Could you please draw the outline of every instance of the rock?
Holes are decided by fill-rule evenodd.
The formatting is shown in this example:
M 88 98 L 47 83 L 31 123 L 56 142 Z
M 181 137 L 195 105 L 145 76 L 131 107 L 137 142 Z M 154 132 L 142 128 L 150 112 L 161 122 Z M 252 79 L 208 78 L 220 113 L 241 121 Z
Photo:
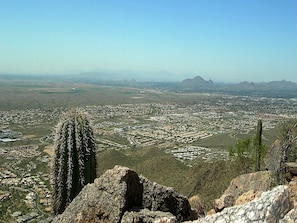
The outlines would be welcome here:
M 171 188 L 160 185 L 154 182 L 154 183 L 151 182 L 143 176 L 140 176 L 140 181 L 143 186 L 143 200 L 142 204 L 143 208 L 146 208 L 153 211 L 158 211 L 169 212 L 176 216 L 178 222 L 189 220 L 197 219 L 197 213 L 191 209 L 188 199 L 186 197 L 179 194 Z
M 168 212 L 152 211 L 151 211 L 147 209 L 141 209 L 141 210 L 125 212 L 121 222 L 126 222 L 128 223 L 133 222 L 150 223 L 154 222 L 155 223 L 176 223 L 177 221 L 175 216 Z
M 53 222 L 59 223 L 66 222 L 94 223 L 99 222 L 120 222 L 125 212 L 134 207 L 140 207 L 142 203 L 142 196 L 143 188 L 139 180 L 137 173 L 127 168 L 119 166 L 116 166 L 111 170 L 106 171 L 100 178 L 95 179 L 94 183 L 86 185 L 79 194 L 69 205 L 63 213 L 54 218 Z
M 236 201 L 235 200 L 235 205 L 242 205 L 251 201 L 255 199 L 255 198 L 259 198 L 263 192 L 264 191 L 259 191 L 251 190 L 247 192 L 238 197 Z
M 283 127 L 281 141 L 276 139 L 267 153 L 264 159 L 265 164 L 267 169 L 275 174 L 275 179 L 277 184 L 282 184 L 286 183 L 286 178 L 290 180 L 291 176 L 287 175 L 285 162 L 296 162 L 297 148 L 297 119 L 287 122 Z M 295 172 L 296 175 L 296 171 Z
M 235 201 L 234 197 L 233 195 L 229 193 L 230 194 L 225 194 L 218 199 L 217 198 L 214 202 L 215 211 L 218 212 L 222 211 L 224 208 L 233 206 Z
M 254 190 L 255 192 L 260 191 L 266 191 L 270 189 L 271 189 L 272 181 L 272 176 L 271 172 L 267 171 L 260 171 L 258 172 L 241 175 L 233 179 L 232 180 L 229 186 L 225 191 L 224 194 L 231 194 L 233 195 L 235 200 L 237 200 L 239 196 L 251 190 Z
M 53 223 L 74 222 L 84 223 L 125 222 L 166 222 L 171 223 L 197 219 L 197 213 L 192 211 L 189 203 L 186 197 L 180 195 L 172 189 L 149 181 L 143 177 L 139 177 L 136 172 L 128 168 L 119 166 L 116 166 L 111 170 L 106 171 L 100 178 L 95 179 L 94 183 L 86 185 L 74 200 L 73 200 L 62 214 L 55 217 Z
M 200 217 L 205 216 L 206 210 L 205 211 L 205 206 L 202 201 L 199 197 L 200 196 L 197 195 L 193 196 L 188 199 L 191 207 L 193 209 L 195 209 Z
M 279 221 L 281 223 L 296 223 L 297 221 L 297 207 L 296 207 L 290 211 L 286 214 L 284 218 Z
M 231 222 L 235 223 L 250 222 L 258 222 L 277 223 L 281 219 L 291 210 L 292 206 L 290 199 L 289 190 L 288 186 L 281 185 L 274 188 L 270 191 L 264 192 L 261 197 L 243 205 L 234 206 L 232 207 L 226 208 L 221 212 L 211 215 L 205 217 L 191 222 L 194 223 L 208 223 L 217 222 L 226 223 Z
M 270 171 L 275 172 L 279 172 L 281 168 L 281 164 L 283 157 L 283 149 L 281 145 L 280 140 L 276 139 L 272 144 L 270 148 L 267 152 L 266 156 L 264 157 L 264 161 L 266 168 Z
M 224 208 L 233 206 L 238 198 L 244 194 L 250 191 L 254 191 L 254 193 L 258 193 L 258 191 L 263 192 L 261 191 L 266 191 L 270 189 L 272 184 L 272 179 L 271 172 L 267 171 L 260 171 L 258 172 L 241 175 L 233 179 L 228 187 L 220 198 L 215 200 L 214 203 L 214 207 L 217 213 L 223 210 Z M 251 200 L 252 196 L 248 199 L 248 198 L 241 197 L 241 201 L 238 201 L 238 203 L 243 204 L 244 199 L 248 200 L 246 201 Z
M 297 175 L 297 163 L 295 162 L 289 162 L 285 163 L 285 166 L 288 171 L 294 176 Z
M 207 212 L 207 215 L 211 215 L 216 214 L 216 213 L 215 209 L 211 209 L 211 210 Z
M 17 217 L 22 215 L 22 212 L 18 211 L 15 212 L 10 215 L 13 217 Z
M 3 201 L 8 198 L 11 194 L 9 191 L 4 191 L 0 190 L 0 202 Z
M 290 190 L 290 198 L 294 205 L 294 207 L 297 207 L 297 177 L 293 177 L 291 181 L 290 181 L 288 185 Z

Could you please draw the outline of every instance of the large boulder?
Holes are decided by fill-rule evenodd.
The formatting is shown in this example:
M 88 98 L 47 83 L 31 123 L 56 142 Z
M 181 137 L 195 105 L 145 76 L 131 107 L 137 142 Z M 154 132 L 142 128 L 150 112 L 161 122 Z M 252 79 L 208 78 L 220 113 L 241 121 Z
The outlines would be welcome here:
M 272 177 L 271 172 L 267 171 L 260 171 L 254 173 L 244 174 L 237 177 L 233 179 L 228 187 L 220 198 L 214 201 L 214 205 L 216 212 L 222 211 L 225 208 L 230 207 L 234 205 L 236 201 L 241 204 L 243 204 L 245 200 L 247 203 L 257 196 L 258 196 L 263 192 L 271 189 L 272 183 Z M 255 196 L 249 196 L 252 191 Z M 244 197 L 248 196 L 250 197 Z
M 289 190 L 287 186 L 282 185 L 278 186 L 271 190 L 263 193 L 261 197 L 243 205 L 239 205 L 227 208 L 226 208 L 221 212 L 211 215 L 205 217 L 194 221 L 191 223 L 211 223 L 215 222 L 226 223 L 231 222 L 235 223 L 250 222 L 276 223 L 280 221 L 292 208 L 292 204 L 290 198 Z M 287 217 L 292 217 L 294 213 Z
M 260 197 L 262 193 L 262 191 L 259 191 L 251 190 L 247 192 L 238 197 L 236 201 L 235 200 L 235 205 L 241 205 L 249 202 L 255 199 L 256 198 Z
M 266 156 L 264 158 L 265 165 L 268 170 L 273 172 L 275 173 L 279 173 L 281 168 L 281 164 L 283 160 L 284 153 L 283 148 L 281 144 L 280 140 L 276 139 L 272 144 L 267 152 Z
M 286 162 L 296 162 L 297 152 L 297 119 L 289 121 L 283 126 L 281 140 L 278 139 L 274 141 L 269 150 L 268 150 L 264 159 L 265 164 L 267 169 L 275 174 L 275 179 L 277 184 L 284 184 L 287 180 L 291 180 L 292 176 L 289 176 L 293 173 L 287 169 Z M 297 171 L 293 170 L 295 173 Z
M 286 215 L 280 222 L 283 223 L 293 223 L 297 222 L 297 177 L 293 177 L 291 181 L 290 181 L 288 185 L 290 190 L 290 198 L 293 204 L 294 208 L 289 212 Z
M 170 223 L 179 222 L 186 220 L 192 220 L 198 218 L 192 210 L 186 197 L 180 195 L 171 188 L 165 187 L 149 181 L 143 177 L 139 177 L 137 173 L 129 168 L 116 166 L 112 169 L 107 171 L 99 178 L 95 179 L 94 184 L 88 184 L 70 204 L 62 214 L 55 217 L 53 223 L 74 222 L 84 223 L 123 222 L 166 222 Z
M 168 212 L 172 213 L 176 217 L 179 222 L 187 220 L 192 220 L 197 218 L 197 213 L 192 210 L 188 200 L 185 196 L 178 194 L 173 188 L 160 185 L 154 182 L 150 182 L 149 180 L 142 176 L 140 176 L 140 181 L 143 186 L 143 200 L 142 207 L 154 211 L 159 211 Z
M 231 194 L 234 196 L 235 200 L 244 193 L 245 193 L 251 190 L 258 191 L 266 191 L 270 189 L 271 189 L 272 183 L 272 176 L 271 172 L 267 171 L 261 171 L 257 172 L 246 174 L 241 175 L 233 179 L 228 187 L 225 191 L 224 194 Z
M 116 166 L 111 170 L 106 171 L 100 178 L 95 179 L 94 184 L 88 184 L 70 204 L 62 214 L 57 216 L 53 221 L 57 223 L 68 222 L 93 223 L 100 222 L 120 222 L 122 217 L 126 211 L 135 207 L 141 207 L 142 203 L 142 196 L 143 188 L 139 180 L 137 173 L 127 168 L 119 166 Z

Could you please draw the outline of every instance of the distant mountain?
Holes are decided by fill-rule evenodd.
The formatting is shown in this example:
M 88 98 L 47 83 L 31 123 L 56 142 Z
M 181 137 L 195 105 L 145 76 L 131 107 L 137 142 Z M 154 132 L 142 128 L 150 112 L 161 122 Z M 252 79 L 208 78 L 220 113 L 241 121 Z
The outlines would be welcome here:
M 89 80 L 97 80 L 95 81 L 102 80 L 111 80 L 118 79 L 120 75 L 116 73 L 103 71 L 93 71 L 89 72 L 86 72 L 75 75 L 76 77 L 77 78 Z
M 287 91 L 296 90 L 297 92 L 297 84 L 293 82 L 283 80 L 281 81 L 261 82 L 262 83 L 249 82 L 245 81 L 237 84 L 227 85 L 224 87 L 231 90 L 237 90 L 235 89 L 246 91 L 246 90 L 265 91 L 276 91 L 283 90 Z
M 283 81 L 274 81 L 268 82 L 267 81 L 266 86 L 273 88 L 282 89 L 297 89 L 297 83 L 296 83 L 289 81 L 281 80 Z
M 201 87 L 203 88 L 207 87 L 205 88 L 212 87 L 213 85 L 213 81 L 211 80 L 207 81 L 202 78 L 203 77 L 197 76 L 191 79 L 191 78 L 186 79 L 181 82 L 181 85 L 184 87 L 201 88 Z
M 188 78 L 179 83 L 179 90 L 185 92 L 185 91 L 192 92 L 205 92 L 226 93 L 238 95 L 258 96 L 273 97 L 297 97 L 297 83 L 289 81 L 281 80 L 283 81 L 278 81 L 264 82 L 258 83 L 245 81 L 240 83 L 233 84 L 229 84 L 215 83 L 211 80 L 207 81 L 200 77 L 201 76 L 197 76 L 193 78 Z
M 230 84 L 215 82 L 208 80 L 208 81 L 199 76 L 193 78 L 189 78 L 179 81 L 173 82 L 165 79 L 171 74 L 164 71 L 156 72 L 149 72 L 135 73 L 128 71 L 116 71 L 112 72 L 96 70 L 95 71 L 69 75 L 32 75 L 0 74 L 0 81 L 18 81 L 22 80 L 27 81 L 56 81 L 61 82 L 82 83 L 101 84 L 113 86 L 124 86 L 146 88 L 151 88 L 161 90 L 180 92 L 190 92 L 223 93 L 235 95 L 257 96 L 287 98 L 297 98 L 297 83 L 285 80 L 279 81 L 262 82 L 258 83 L 245 81 L 240 83 L 228 83 Z
M 81 78 L 98 80 L 111 81 L 132 80 L 133 79 L 140 82 L 177 82 L 181 79 L 177 77 L 179 76 L 166 71 L 141 71 L 119 70 L 109 71 L 99 70 L 95 70 L 95 71 L 80 73 L 77 75 L 80 79 Z

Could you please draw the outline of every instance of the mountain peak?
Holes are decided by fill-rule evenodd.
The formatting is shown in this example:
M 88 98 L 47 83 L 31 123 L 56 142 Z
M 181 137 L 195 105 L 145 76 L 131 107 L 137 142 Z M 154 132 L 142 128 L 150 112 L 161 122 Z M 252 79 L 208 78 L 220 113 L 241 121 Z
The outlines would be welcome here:
M 213 81 L 211 80 L 208 81 L 204 80 L 201 76 L 197 76 L 193 78 L 188 78 L 182 81 L 182 85 L 190 87 L 198 87 L 209 86 L 213 84 Z

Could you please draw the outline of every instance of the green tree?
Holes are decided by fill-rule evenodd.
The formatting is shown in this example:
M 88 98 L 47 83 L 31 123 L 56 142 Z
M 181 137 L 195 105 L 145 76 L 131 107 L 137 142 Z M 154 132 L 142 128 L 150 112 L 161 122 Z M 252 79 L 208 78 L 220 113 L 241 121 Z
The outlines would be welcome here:
M 59 214 L 63 212 L 68 205 L 78 194 L 85 185 L 93 182 L 96 177 L 96 167 L 95 144 L 93 131 L 86 113 L 83 112 L 77 109 L 74 109 L 62 115 L 61 119 L 56 128 L 55 143 L 54 145 L 55 149 L 52 174 L 53 186 L 53 209 L 55 214 Z
M 236 166 L 238 168 L 244 173 L 247 173 L 251 171 L 251 165 L 253 162 L 252 156 L 252 152 L 251 139 L 246 139 L 242 140 L 238 140 L 235 145 L 235 147 L 233 147 L 229 148 L 229 156 L 233 158 Z
M 261 164 L 263 161 L 264 156 L 266 151 L 266 146 L 262 142 L 262 120 L 260 119 L 259 118 L 256 133 L 253 138 L 249 138 L 242 140 L 238 140 L 235 145 L 235 147 L 229 149 L 229 156 L 232 157 L 236 164 L 238 168 L 243 169 L 241 170 L 245 173 L 252 171 L 253 167 L 252 168 L 253 164 L 256 172 L 261 170 Z

